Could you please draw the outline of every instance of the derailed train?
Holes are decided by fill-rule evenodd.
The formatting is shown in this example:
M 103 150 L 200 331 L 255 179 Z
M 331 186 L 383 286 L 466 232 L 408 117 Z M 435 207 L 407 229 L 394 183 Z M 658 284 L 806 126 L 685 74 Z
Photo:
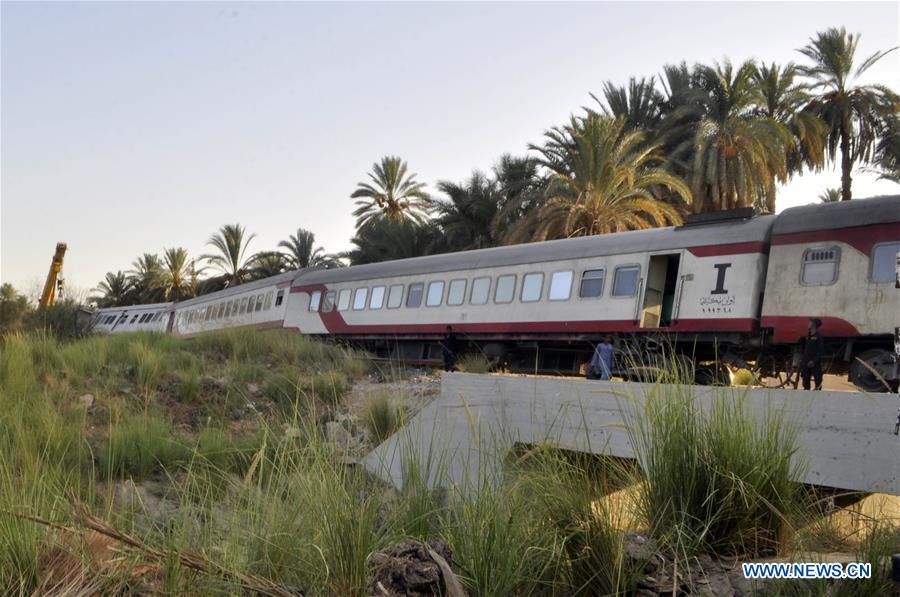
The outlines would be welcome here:
M 852 381 L 866 390 L 880 390 L 900 380 L 891 340 L 900 321 L 900 290 L 896 289 L 900 232 L 900 195 L 792 208 L 777 215 L 756 215 L 750 209 L 700 215 L 681 226 L 484 249 L 326 270 L 297 270 L 181 302 L 99 309 L 92 320 L 95 331 L 110 333 L 152 329 L 187 336 L 231 326 L 279 327 L 358 343 L 380 355 L 412 361 L 438 360 L 440 336 L 449 324 L 470 350 L 478 350 L 514 368 L 548 372 L 575 372 L 590 356 L 593 344 L 602 334 L 615 334 L 618 351 L 628 354 L 655 354 L 688 362 L 698 377 L 716 378 L 722 363 L 751 364 L 770 376 L 789 371 L 809 318 L 821 318 L 830 372 L 848 373 Z M 625 359 L 617 359 L 620 374 L 629 375 Z

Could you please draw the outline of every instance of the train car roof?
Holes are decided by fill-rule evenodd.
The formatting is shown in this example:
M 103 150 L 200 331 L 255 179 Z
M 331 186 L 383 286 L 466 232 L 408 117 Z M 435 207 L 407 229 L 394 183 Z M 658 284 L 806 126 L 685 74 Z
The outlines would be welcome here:
M 746 219 L 675 228 L 670 227 L 523 244 L 442 254 L 325 270 L 310 270 L 300 273 L 295 279 L 295 286 L 317 283 L 331 283 L 387 277 L 495 267 L 631 253 L 681 249 L 691 247 L 750 242 L 767 242 L 776 216 L 766 214 Z
M 895 222 L 900 222 L 900 194 L 866 199 L 858 199 L 828 203 L 820 203 L 786 209 L 777 218 L 772 233 L 776 235 L 810 231 L 825 230 Z
M 282 273 L 277 275 L 246 283 L 189 299 L 176 303 L 175 306 L 178 309 L 220 300 L 230 296 L 282 283 L 289 283 L 305 270 L 300 269 Z
M 123 306 L 100 308 L 97 309 L 96 313 L 107 313 L 115 311 L 142 310 L 147 310 L 171 307 L 173 302 L 162 302 L 164 303 L 142 304 Z

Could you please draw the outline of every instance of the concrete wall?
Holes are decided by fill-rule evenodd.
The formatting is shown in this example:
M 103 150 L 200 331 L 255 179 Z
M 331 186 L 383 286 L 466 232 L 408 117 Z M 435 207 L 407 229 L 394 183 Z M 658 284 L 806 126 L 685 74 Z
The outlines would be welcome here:
M 372 472 L 400 487 L 409 462 L 430 463 L 429 476 L 433 485 L 451 482 L 462 486 L 477 476 L 498 471 L 504 454 L 515 442 L 532 443 L 550 439 L 567 448 L 629 458 L 635 456 L 626 426 L 635 408 L 641 408 L 653 385 L 560 378 L 452 373 L 443 375 L 441 397 L 422 410 L 409 424 L 370 453 L 363 463 Z M 708 408 L 712 401 L 744 399 L 746 411 L 761 421 L 768 413 L 779 411 L 799 428 L 800 457 L 806 462 L 805 483 L 863 492 L 877 492 L 900 495 L 900 437 L 893 434 L 898 405 L 897 395 L 785 390 L 742 389 L 681 386 L 676 391 L 692 392 L 702 408 Z

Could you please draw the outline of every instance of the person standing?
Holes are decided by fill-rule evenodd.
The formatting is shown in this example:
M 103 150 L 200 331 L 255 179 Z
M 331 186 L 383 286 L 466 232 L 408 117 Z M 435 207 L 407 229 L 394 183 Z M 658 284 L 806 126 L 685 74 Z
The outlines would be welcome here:
M 452 326 L 448 325 L 446 328 L 445 334 L 441 342 L 442 355 L 443 357 L 444 371 L 452 371 L 455 369 L 457 345 L 456 337 L 452 329 Z
M 611 336 L 607 335 L 603 339 L 601 343 L 597 345 L 593 356 L 589 364 L 587 372 L 587 379 L 593 379 L 607 380 L 611 379 L 611 373 L 613 366 L 613 355 L 614 349 Z
M 815 318 L 809 320 L 808 329 L 801 365 L 801 374 L 804 390 L 811 390 L 811 381 L 815 382 L 815 390 L 821 390 L 823 377 L 822 368 L 822 362 L 824 350 L 824 342 L 820 330 L 822 323 L 820 319 Z

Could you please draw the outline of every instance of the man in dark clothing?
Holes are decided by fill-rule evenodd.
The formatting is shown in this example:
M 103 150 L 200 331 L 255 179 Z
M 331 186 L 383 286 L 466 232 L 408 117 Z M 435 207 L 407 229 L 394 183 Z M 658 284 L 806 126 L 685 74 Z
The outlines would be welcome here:
M 808 329 L 801 365 L 801 374 L 804 390 L 811 390 L 811 381 L 815 380 L 815 390 L 822 390 L 822 361 L 824 349 L 824 342 L 819 330 L 822 324 L 821 319 L 810 319 Z
M 448 325 L 446 328 L 446 332 L 441 342 L 442 353 L 444 366 L 444 371 L 452 371 L 455 369 L 457 345 L 456 337 L 452 330 L 452 326 Z

